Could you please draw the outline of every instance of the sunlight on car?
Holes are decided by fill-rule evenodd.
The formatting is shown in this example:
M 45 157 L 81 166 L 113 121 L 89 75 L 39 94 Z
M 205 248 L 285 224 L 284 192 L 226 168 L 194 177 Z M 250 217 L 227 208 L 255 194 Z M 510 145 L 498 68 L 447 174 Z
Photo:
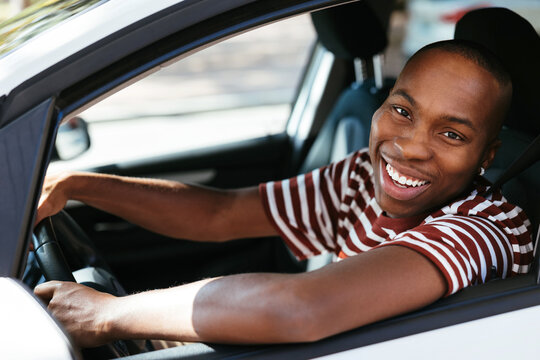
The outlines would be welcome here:
M 109 0 L 44 0 L 35 3 L 16 15 L 0 23 L 0 56 L 5 54 L 21 45 L 59 23 L 65 21 L 74 16 L 96 5 L 104 3 Z

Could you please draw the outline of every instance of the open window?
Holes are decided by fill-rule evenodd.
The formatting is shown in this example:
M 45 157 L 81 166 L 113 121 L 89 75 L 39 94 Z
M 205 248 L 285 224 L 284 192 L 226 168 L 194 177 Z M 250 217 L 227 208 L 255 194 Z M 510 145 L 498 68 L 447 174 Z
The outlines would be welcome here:
M 78 115 L 87 122 L 92 147 L 85 153 L 71 161 L 57 161 L 50 164 L 48 172 L 53 173 L 65 170 L 88 169 L 136 161 L 151 162 L 153 158 L 266 137 L 284 132 L 301 81 L 315 42 L 315 35 L 309 15 L 302 15 L 238 35 L 165 67 L 144 79 L 122 90 Z M 63 133 L 58 133 L 57 145 L 63 139 Z

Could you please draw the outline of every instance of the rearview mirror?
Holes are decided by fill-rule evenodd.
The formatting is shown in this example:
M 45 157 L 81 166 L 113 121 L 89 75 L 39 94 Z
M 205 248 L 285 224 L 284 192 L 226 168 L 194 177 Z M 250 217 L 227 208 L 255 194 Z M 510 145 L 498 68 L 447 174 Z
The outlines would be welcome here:
M 73 117 L 60 125 L 57 135 L 54 151 L 52 156 L 52 160 L 70 160 L 80 155 L 89 149 L 90 145 L 90 140 L 87 122 L 80 117 Z

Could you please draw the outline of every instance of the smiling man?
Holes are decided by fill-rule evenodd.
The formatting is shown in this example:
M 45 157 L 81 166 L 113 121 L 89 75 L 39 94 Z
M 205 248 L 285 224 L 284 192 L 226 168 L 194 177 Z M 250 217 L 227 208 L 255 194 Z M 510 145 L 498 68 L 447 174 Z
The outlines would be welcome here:
M 369 150 L 361 150 L 339 162 L 288 180 L 263 184 L 259 187 L 232 191 L 221 191 L 158 180 L 136 179 L 94 174 L 74 173 L 47 179 L 38 211 L 38 220 L 58 212 L 69 199 L 75 199 L 117 215 L 156 232 L 178 238 L 215 241 L 280 234 L 297 257 L 302 259 L 328 251 L 335 254 L 336 262 L 313 272 L 298 274 L 245 274 L 205 280 L 164 290 L 158 290 L 117 298 L 74 283 L 52 282 L 38 286 L 35 290 L 80 346 L 93 346 L 117 339 L 132 338 L 239 343 L 264 343 L 312 341 L 421 307 L 468 286 L 488 281 L 495 273 L 499 278 L 526 272 L 532 259 L 530 223 L 520 209 L 506 202 L 499 192 L 486 197 L 481 196 L 489 184 L 480 176 L 492 161 L 498 146 L 497 134 L 510 103 L 512 90 L 510 78 L 494 56 L 476 45 L 461 41 L 448 41 L 433 44 L 419 51 L 407 64 L 387 99 L 374 115 Z
M 434 44 L 423 49 L 410 61 L 384 104 L 374 115 L 370 144 L 370 156 L 374 164 L 376 199 L 390 216 L 400 217 L 426 213 L 453 199 L 470 187 L 475 176 L 490 164 L 500 143 L 496 137 L 509 107 L 512 93 L 511 79 L 493 56 L 470 43 L 464 49 L 464 42 L 451 41 Z M 448 51 L 460 56 L 448 57 Z M 475 64 L 466 63 L 464 58 Z

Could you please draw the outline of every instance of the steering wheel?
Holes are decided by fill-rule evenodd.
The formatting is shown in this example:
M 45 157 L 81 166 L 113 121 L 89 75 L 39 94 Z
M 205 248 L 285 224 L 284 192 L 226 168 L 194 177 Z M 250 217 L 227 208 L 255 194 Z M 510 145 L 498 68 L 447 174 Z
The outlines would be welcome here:
M 73 281 L 116 296 L 123 296 L 127 294 L 91 240 L 75 221 L 63 210 L 61 212 L 40 222 L 35 229 L 33 239 L 35 257 L 46 280 Z M 92 358 L 97 357 L 102 358 L 119 357 L 150 350 L 138 341 L 122 340 L 96 348 L 83 350 L 92 353 Z
M 42 221 L 35 229 L 34 245 L 35 255 L 46 280 L 76 281 L 100 291 L 109 293 L 116 296 L 122 296 L 126 293 L 91 240 L 80 227 L 63 209 L 57 214 Z

